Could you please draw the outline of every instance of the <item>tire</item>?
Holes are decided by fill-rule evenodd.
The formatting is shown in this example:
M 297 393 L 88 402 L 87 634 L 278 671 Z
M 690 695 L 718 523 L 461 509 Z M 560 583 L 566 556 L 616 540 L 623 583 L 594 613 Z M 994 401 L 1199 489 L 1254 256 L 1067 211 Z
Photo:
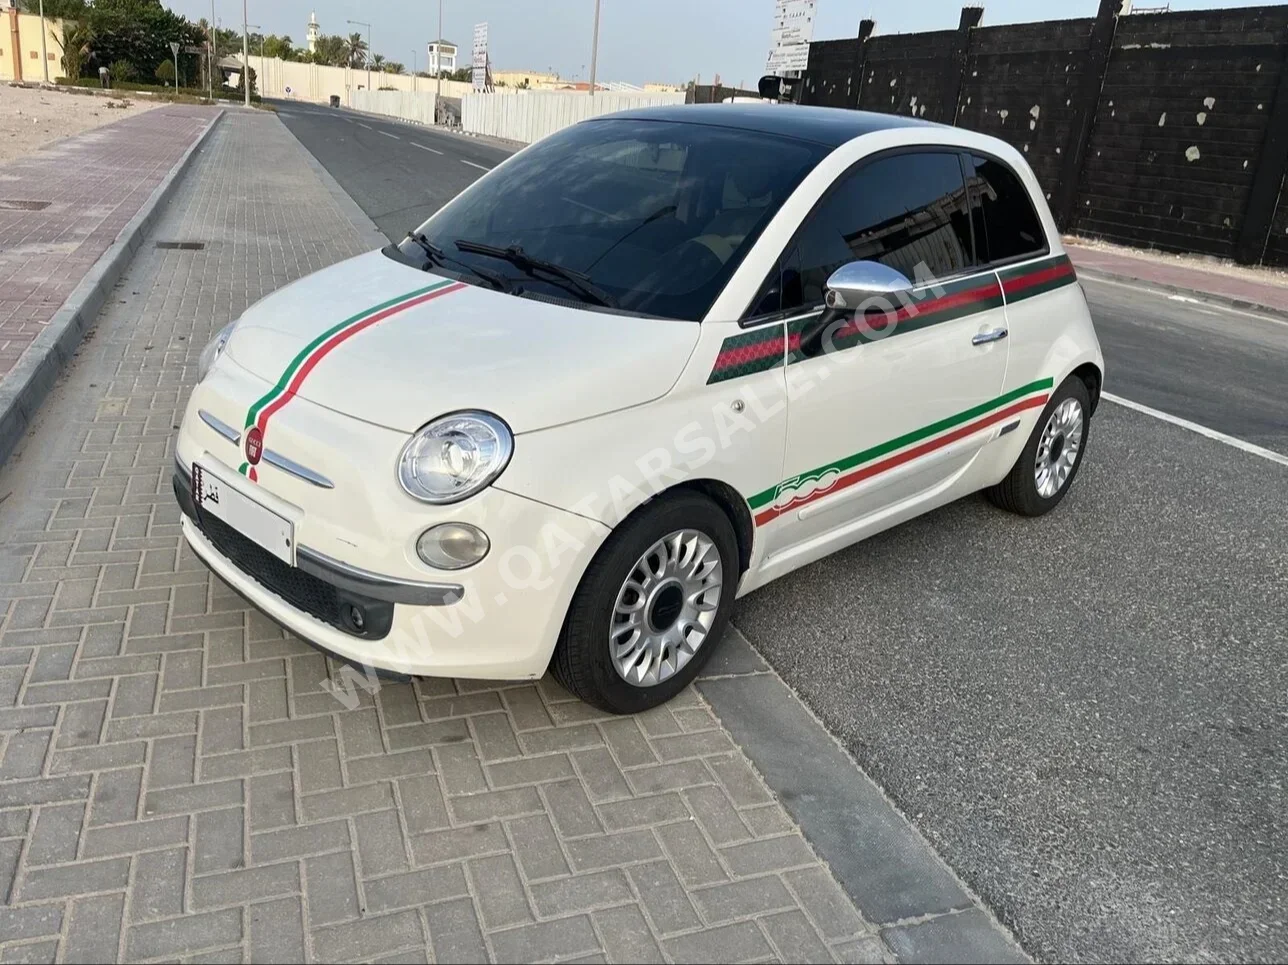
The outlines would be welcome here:
M 736 536 L 728 517 L 714 502 L 697 492 L 681 491 L 646 504 L 615 530 L 591 562 L 573 598 L 551 662 L 552 674 L 569 692 L 595 707 L 617 714 L 636 713 L 665 703 L 693 680 L 710 657 L 727 624 L 740 575 Z M 679 575 L 667 568 L 667 558 L 690 564 L 701 554 L 694 579 L 707 574 L 700 594 L 688 595 Z M 634 664 L 625 672 L 646 676 L 654 673 L 656 681 L 627 681 L 613 653 Z M 652 655 L 669 651 L 643 645 L 648 639 L 671 640 L 670 665 Z M 670 537 L 661 550 L 649 558 L 649 567 L 664 574 L 641 577 L 644 557 Z M 619 598 L 627 610 L 639 604 L 635 614 L 618 613 Z M 716 608 L 700 612 L 685 599 Z M 676 533 L 695 533 L 696 537 L 675 542 Z M 628 578 L 646 594 L 627 589 Z M 710 614 L 707 627 L 699 625 Z
M 1028 517 L 1038 517 L 1054 509 L 1069 491 L 1086 452 L 1091 412 L 1090 395 L 1084 382 L 1076 376 L 1070 376 L 1061 384 L 1045 406 L 1021 454 L 1004 480 L 984 492 L 987 498 L 1000 508 Z M 1057 411 L 1068 413 L 1070 400 L 1078 407 L 1080 428 L 1076 452 L 1063 480 L 1058 482 L 1053 492 L 1041 492 L 1037 476 L 1039 453 L 1043 448 L 1044 436 L 1049 425 L 1055 428 L 1053 417 Z M 1067 457 L 1068 451 L 1067 439 L 1061 438 L 1057 452 Z M 1050 466 L 1050 460 L 1044 456 L 1044 464 Z

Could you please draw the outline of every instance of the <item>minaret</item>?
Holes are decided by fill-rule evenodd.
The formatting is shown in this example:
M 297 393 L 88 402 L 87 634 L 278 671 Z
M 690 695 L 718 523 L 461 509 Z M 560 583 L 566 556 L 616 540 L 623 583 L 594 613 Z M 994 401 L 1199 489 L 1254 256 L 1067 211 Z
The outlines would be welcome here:
M 320 34 L 320 28 L 316 18 L 315 12 L 311 12 L 310 19 L 307 29 L 307 47 L 310 53 L 316 52 L 318 42 Z

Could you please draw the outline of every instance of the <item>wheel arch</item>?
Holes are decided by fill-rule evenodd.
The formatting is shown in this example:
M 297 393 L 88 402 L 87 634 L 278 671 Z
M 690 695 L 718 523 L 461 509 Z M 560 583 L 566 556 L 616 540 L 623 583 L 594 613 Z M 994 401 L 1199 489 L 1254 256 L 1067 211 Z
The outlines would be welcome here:
M 1080 379 L 1085 384 L 1090 398 L 1091 414 L 1095 413 L 1099 403 L 1103 381 L 1103 373 L 1100 367 L 1092 362 L 1085 362 L 1074 369 L 1070 374 Z
M 740 576 L 746 573 L 750 567 L 754 545 L 755 526 L 750 509 L 745 498 L 731 485 L 719 479 L 704 477 L 696 479 L 686 479 L 661 490 L 626 514 L 613 528 L 614 533 L 648 507 L 684 492 L 696 492 L 711 500 L 730 522 L 736 538 Z

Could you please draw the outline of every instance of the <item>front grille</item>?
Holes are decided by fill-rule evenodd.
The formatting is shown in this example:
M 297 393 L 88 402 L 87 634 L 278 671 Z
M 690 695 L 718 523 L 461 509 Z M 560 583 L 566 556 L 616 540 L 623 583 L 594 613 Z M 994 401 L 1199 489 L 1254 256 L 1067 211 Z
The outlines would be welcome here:
M 381 639 L 387 635 L 392 624 L 393 604 L 349 592 L 286 563 L 217 518 L 202 512 L 193 521 L 216 549 L 242 572 L 295 608 L 353 636 L 365 639 Z M 355 617 L 355 608 L 360 616 L 360 622 Z

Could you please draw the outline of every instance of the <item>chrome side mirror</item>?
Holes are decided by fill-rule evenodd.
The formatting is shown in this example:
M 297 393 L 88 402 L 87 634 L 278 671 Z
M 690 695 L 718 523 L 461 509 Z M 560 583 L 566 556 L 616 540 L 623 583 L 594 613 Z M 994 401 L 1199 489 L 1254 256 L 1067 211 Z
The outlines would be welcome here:
M 886 296 L 910 290 L 914 285 L 900 271 L 875 261 L 861 260 L 842 265 L 828 278 L 825 302 L 828 308 L 843 310 L 858 308 L 867 298 Z

